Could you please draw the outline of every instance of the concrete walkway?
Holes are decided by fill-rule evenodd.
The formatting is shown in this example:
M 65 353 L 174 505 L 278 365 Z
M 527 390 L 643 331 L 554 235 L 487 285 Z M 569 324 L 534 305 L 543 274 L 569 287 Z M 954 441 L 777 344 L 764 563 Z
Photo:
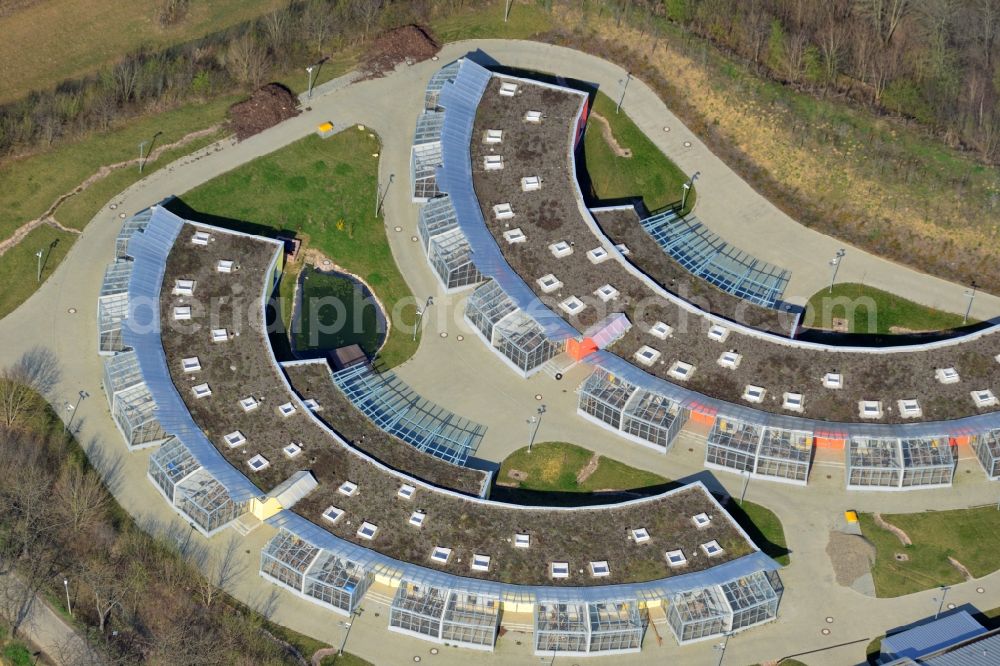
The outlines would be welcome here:
M 446 46 L 439 62 L 424 62 L 382 79 L 348 85 L 346 77 L 318 88 L 304 114 L 243 142 L 215 144 L 151 175 L 113 199 L 117 209 L 104 208 L 89 225 L 58 270 L 26 304 L 0 322 L 0 363 L 9 364 L 35 345 L 50 347 L 63 362 L 63 378 L 51 400 L 66 418 L 65 405 L 85 389 L 90 395 L 75 413 L 74 429 L 121 504 L 148 530 L 174 538 L 185 549 L 203 550 L 207 560 L 221 556 L 232 536 L 228 533 L 207 541 L 193 534 L 145 478 L 149 452 L 128 454 L 111 419 L 101 390 L 102 364 L 96 353 L 96 295 L 121 222 L 118 211 L 134 212 L 307 135 L 320 121 L 331 120 L 340 128 L 362 122 L 381 134 L 384 146 L 380 167 L 384 182 L 395 173 L 386 203 L 386 227 L 396 259 L 414 294 L 420 299 L 438 291 L 415 237 L 416 208 L 408 201 L 408 148 L 426 81 L 438 66 L 477 47 L 508 64 L 552 70 L 612 86 L 622 70 L 580 53 L 534 43 L 476 41 Z M 841 470 L 835 466 L 816 468 L 808 489 L 752 481 L 746 496 L 775 510 L 784 523 L 794 563 L 781 574 L 787 586 L 779 621 L 732 638 L 725 663 L 750 663 L 823 648 L 805 660 L 812 665 L 860 662 L 869 637 L 934 612 L 933 591 L 900 599 L 874 600 L 837 585 L 825 551 L 827 536 L 845 508 L 876 509 L 886 512 L 955 507 L 994 502 L 997 491 L 969 461 L 963 461 L 954 489 L 905 493 L 846 493 Z M 548 406 L 537 440 L 568 440 L 675 479 L 697 476 L 716 488 L 739 494 L 743 479 L 724 473 L 717 480 L 702 471 L 703 437 L 686 433 L 668 457 L 624 441 L 575 416 L 575 389 L 583 375 L 576 369 L 560 383 L 543 376 L 526 381 L 514 375 L 461 323 L 461 298 L 439 296 L 424 321 L 424 340 L 417 355 L 398 370 L 402 377 L 427 397 L 490 427 L 479 454 L 493 461 L 525 443 L 528 419 L 542 402 Z M 262 581 L 256 574 L 260 547 L 272 532 L 263 527 L 240 541 L 239 572 L 228 591 L 283 624 L 336 646 L 347 637 L 347 649 L 377 663 L 412 663 L 415 656 L 441 663 L 464 663 L 472 653 L 442 647 L 432 654 L 430 643 L 386 633 L 387 611 L 372 594 L 348 630 L 339 617 Z M 716 662 L 718 655 L 708 641 L 679 649 L 664 627 L 657 628 L 665 640 L 658 646 L 654 631 L 648 631 L 643 653 L 609 659 L 587 659 L 588 664 L 662 663 L 666 658 L 693 664 Z M 684 130 L 634 82 L 629 88 L 625 109 L 643 125 L 673 123 L 670 141 L 685 141 Z M 725 177 L 707 152 L 692 164 L 676 156 L 683 169 L 702 169 L 700 217 L 735 243 L 742 244 L 713 221 L 726 211 L 711 212 L 712 182 Z M 986 608 L 1000 606 L 999 572 L 980 581 L 958 585 L 947 594 L 950 601 Z M 513 631 L 498 642 L 496 654 L 475 657 L 491 664 L 522 664 L 531 659 L 530 638 Z M 872 258 L 890 280 L 898 270 L 900 283 L 939 288 L 952 295 L 962 290 Z M 820 256 L 839 245 L 817 236 L 817 248 L 805 243 L 796 250 L 803 256 Z M 749 201 L 755 194 L 739 182 L 725 186 Z M 761 257 L 797 270 L 795 266 L 759 251 Z M 841 276 L 853 280 L 846 262 Z M 672 144 L 665 147 L 673 157 L 678 149 Z M 854 640 L 860 644 L 833 647 Z
M 99 664 L 103 661 L 92 651 L 87 643 L 70 623 L 55 611 L 40 596 L 35 596 L 19 629 L 19 637 L 28 640 L 37 648 L 53 663 L 59 666 L 75 666 L 87 664 Z M 24 586 L 17 578 L 10 576 L 0 576 L 0 596 L 13 599 L 23 598 Z

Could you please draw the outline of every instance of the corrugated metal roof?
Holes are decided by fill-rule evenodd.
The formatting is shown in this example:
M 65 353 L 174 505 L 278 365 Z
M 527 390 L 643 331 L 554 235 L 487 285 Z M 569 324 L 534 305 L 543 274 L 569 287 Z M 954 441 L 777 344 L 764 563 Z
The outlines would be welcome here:
M 994 633 L 990 636 L 973 640 L 963 646 L 947 650 L 920 660 L 919 663 L 925 666 L 997 666 L 1000 662 L 1000 633 Z
M 903 658 L 916 659 L 985 633 L 986 629 L 965 610 L 961 610 L 916 627 L 886 637 L 881 643 L 881 653 L 887 657 L 896 659 Z M 994 657 L 993 665 L 1000 663 L 1000 651 Z

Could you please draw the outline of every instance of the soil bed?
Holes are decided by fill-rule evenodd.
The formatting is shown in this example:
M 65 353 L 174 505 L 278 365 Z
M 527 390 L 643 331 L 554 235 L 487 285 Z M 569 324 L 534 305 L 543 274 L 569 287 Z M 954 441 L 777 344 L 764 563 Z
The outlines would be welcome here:
M 360 68 L 367 78 L 375 78 L 380 77 L 393 70 L 400 63 L 406 62 L 410 64 L 432 58 L 441 48 L 426 28 L 414 25 L 408 25 L 388 31 L 376 37 L 373 43 L 364 57 Z
M 276 83 L 269 83 L 254 91 L 249 99 L 234 104 L 229 110 L 229 125 L 239 140 L 243 140 L 299 114 L 296 97 L 284 86 Z

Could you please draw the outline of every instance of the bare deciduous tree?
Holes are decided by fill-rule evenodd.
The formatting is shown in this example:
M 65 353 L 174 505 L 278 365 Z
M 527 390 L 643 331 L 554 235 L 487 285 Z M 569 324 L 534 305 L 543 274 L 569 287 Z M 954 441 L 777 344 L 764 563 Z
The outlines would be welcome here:
M 248 33 L 232 41 L 227 51 L 226 65 L 234 78 L 255 88 L 259 86 L 267 70 L 268 54 L 254 35 Z
M 57 509 L 67 522 L 71 531 L 75 534 L 83 532 L 94 523 L 103 519 L 105 510 L 111 500 L 96 473 L 82 469 L 78 466 L 71 466 L 64 469 L 62 475 L 55 485 L 53 496 Z

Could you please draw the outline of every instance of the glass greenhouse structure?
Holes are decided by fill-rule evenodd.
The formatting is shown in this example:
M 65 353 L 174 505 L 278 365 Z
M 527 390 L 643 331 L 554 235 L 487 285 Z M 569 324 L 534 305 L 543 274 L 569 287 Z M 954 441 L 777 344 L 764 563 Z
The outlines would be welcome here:
M 391 372 L 378 373 L 369 364 L 358 364 L 333 373 L 334 382 L 352 404 L 382 430 L 419 450 L 454 464 L 463 465 L 478 447 L 486 430 L 484 426 L 465 419 L 423 398 Z
M 442 89 L 447 82 L 453 81 L 461 65 L 461 59 L 446 65 L 438 70 L 431 78 L 425 90 L 425 110 L 439 110 L 439 96 Z
M 671 629 L 680 644 L 713 638 L 744 629 L 772 620 L 776 617 L 781 588 L 777 578 L 762 572 L 756 572 L 747 576 L 722 584 L 675 594 L 668 602 L 667 619 Z
M 126 442 L 127 447 L 131 450 L 141 449 L 159 444 L 168 437 L 157 418 L 157 406 L 147 386 L 144 383 L 116 392 L 112 401 L 112 415 Z
M 128 243 L 134 234 L 143 232 L 149 224 L 152 214 L 152 209 L 147 208 L 126 219 L 116 238 L 115 248 L 116 250 L 115 254 L 116 260 L 120 261 L 125 259 L 130 256 L 128 250 Z
M 654 447 L 665 453 L 672 447 L 674 440 L 689 417 L 689 411 L 669 398 L 636 386 L 598 367 L 578 389 L 578 412 L 595 420 L 629 438 Z
M 414 635 L 422 638 L 469 648 L 493 651 L 499 623 L 499 598 L 457 590 L 452 590 L 403 579 L 397 589 L 390 608 L 389 630 Z
M 641 647 L 644 627 L 636 600 L 585 602 L 540 601 L 535 605 L 534 622 L 535 654 L 562 653 L 572 655 L 582 655 L 596 653 L 615 653 L 638 652 Z
M 412 200 L 419 203 L 427 201 L 441 194 L 437 181 L 437 169 L 442 163 L 441 131 L 444 121 L 444 112 L 424 110 L 418 118 L 411 150 L 410 171 L 412 187 Z
M 127 261 L 118 261 L 107 266 L 98 300 L 98 349 L 100 354 L 109 355 L 125 350 L 122 334 L 122 322 L 128 315 L 128 286 L 132 271 L 132 263 Z
M 429 263 L 447 291 L 453 291 L 481 282 L 484 278 L 473 263 L 471 248 L 464 234 L 458 226 L 456 214 L 448 196 L 443 196 L 431 200 L 421 208 L 418 221 L 418 232 Z
M 1000 479 L 1000 429 L 995 429 L 973 436 L 971 442 L 974 450 L 989 479 L 994 480 Z
M 538 370 L 542 365 L 562 351 L 563 346 L 548 339 L 543 330 L 530 316 L 518 309 L 497 283 L 490 281 L 478 286 L 467 301 L 465 315 L 467 320 L 489 343 L 492 348 L 519 372 L 526 377 Z
M 328 550 L 318 548 L 288 531 L 283 529 L 266 544 L 261 553 L 260 576 L 280 585 L 309 600 L 341 613 L 350 615 L 354 611 L 373 580 L 373 574 L 360 565 Z
M 173 438 L 165 442 L 149 459 L 148 476 L 175 509 L 205 536 L 210 536 L 226 526 L 243 512 L 243 506 L 233 501 L 223 485 L 209 474 L 197 461 L 187 447 L 179 439 Z
M 811 462 L 814 439 L 811 432 L 786 429 L 745 422 L 720 415 L 716 419 L 707 441 L 705 465 L 711 468 L 750 474 L 760 478 L 802 484 L 807 483 Z
M 847 488 L 876 490 L 883 489 L 907 489 L 916 487 L 947 486 L 951 484 L 957 462 L 948 438 L 900 438 L 852 437 L 847 448 Z
M 114 399 L 116 394 L 143 382 L 144 381 L 137 354 L 130 350 L 106 358 L 104 365 L 104 376 L 103 387 L 108 400 L 110 409 L 114 410 Z

